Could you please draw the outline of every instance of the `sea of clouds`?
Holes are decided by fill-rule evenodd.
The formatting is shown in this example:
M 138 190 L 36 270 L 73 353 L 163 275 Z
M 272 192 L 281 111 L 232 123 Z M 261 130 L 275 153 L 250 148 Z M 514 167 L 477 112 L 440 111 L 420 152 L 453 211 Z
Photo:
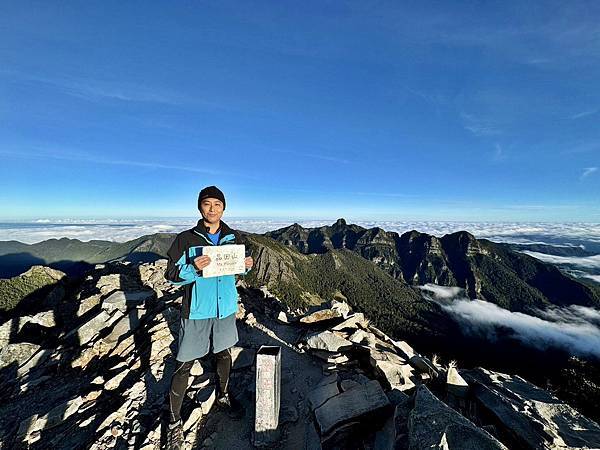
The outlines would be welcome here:
M 449 233 L 466 230 L 478 238 L 484 238 L 497 242 L 507 242 L 528 244 L 539 243 L 567 246 L 581 246 L 580 241 L 600 243 L 600 223 L 540 223 L 504 222 L 500 223 L 484 222 L 416 221 L 386 221 L 346 220 L 350 224 L 356 224 L 366 228 L 379 227 L 387 231 L 395 231 L 401 234 L 412 229 L 440 237 Z M 97 219 L 89 220 L 40 218 L 35 220 L 18 222 L 0 222 L 0 240 L 16 240 L 26 243 L 33 243 L 52 238 L 68 237 L 87 241 L 95 239 L 122 242 L 145 235 L 160 232 L 176 233 L 196 225 L 198 218 L 174 218 L 157 220 L 139 219 Z M 250 232 L 261 233 L 285 227 L 296 222 L 305 227 L 316 227 L 333 224 L 336 219 L 317 219 L 313 220 L 272 218 L 224 218 L 224 221 L 234 228 Z
M 554 307 L 544 310 L 537 310 L 530 314 L 512 312 L 487 301 L 465 298 L 463 289 L 455 287 L 446 287 L 429 283 L 418 287 L 422 290 L 424 297 L 439 304 L 449 313 L 455 317 L 467 333 L 484 336 L 493 342 L 498 339 L 497 332 L 498 327 L 511 329 L 512 337 L 526 345 L 538 348 L 542 350 L 552 347 L 563 349 L 575 355 L 600 357 L 600 310 L 594 308 L 576 305 L 565 307 Z

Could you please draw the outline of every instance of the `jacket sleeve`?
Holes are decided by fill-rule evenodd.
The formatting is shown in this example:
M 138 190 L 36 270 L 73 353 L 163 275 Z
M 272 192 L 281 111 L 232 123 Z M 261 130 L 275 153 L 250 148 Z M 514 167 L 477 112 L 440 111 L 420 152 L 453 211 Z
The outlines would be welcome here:
M 180 236 L 177 235 L 167 253 L 168 261 L 167 268 L 164 275 L 166 280 L 170 283 L 176 285 L 185 285 L 194 282 L 198 274 L 196 268 L 186 259 L 186 249 L 182 248 Z

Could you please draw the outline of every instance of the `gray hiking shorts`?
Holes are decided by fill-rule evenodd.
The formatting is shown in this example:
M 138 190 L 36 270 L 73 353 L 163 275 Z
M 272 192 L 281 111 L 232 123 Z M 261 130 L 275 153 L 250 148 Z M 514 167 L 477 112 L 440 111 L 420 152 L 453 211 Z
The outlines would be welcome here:
M 180 319 L 180 326 L 178 340 L 178 351 L 176 359 L 182 362 L 191 361 L 204 356 L 212 349 L 213 354 L 234 346 L 238 341 L 238 334 L 235 313 L 223 318 L 191 319 Z

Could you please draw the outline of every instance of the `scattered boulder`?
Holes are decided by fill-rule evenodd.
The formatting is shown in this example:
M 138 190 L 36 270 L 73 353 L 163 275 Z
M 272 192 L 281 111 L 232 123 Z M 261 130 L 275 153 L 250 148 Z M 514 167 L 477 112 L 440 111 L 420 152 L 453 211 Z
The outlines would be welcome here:
M 342 317 L 342 314 L 338 310 L 330 309 L 323 309 L 312 313 L 305 316 L 300 317 L 298 321 L 305 324 L 310 324 L 338 318 Z
M 24 364 L 40 349 L 40 345 L 29 343 L 13 343 L 7 345 L 0 349 L 0 370 L 14 363 L 18 367 Z
M 398 355 L 392 352 L 370 349 L 370 361 L 372 366 L 384 377 L 391 389 L 397 389 L 403 391 L 411 389 L 415 386 L 417 380 L 415 376 L 413 367 L 407 363 L 407 361 Z
M 363 313 L 356 313 L 351 315 L 343 322 L 331 328 L 332 331 L 338 331 L 348 329 L 366 328 L 368 326 L 368 322 L 365 318 Z
M 520 376 L 504 374 L 481 368 L 470 370 L 462 370 L 461 375 L 471 384 L 473 394 L 480 404 L 496 421 L 497 427 L 512 440 L 515 446 L 534 449 L 541 448 L 600 448 L 600 426 L 546 391 L 528 382 Z
M 315 416 L 321 436 L 326 438 L 331 438 L 330 433 L 335 432 L 335 429 L 351 421 L 358 421 L 365 417 L 369 417 L 370 426 L 376 427 L 382 424 L 386 415 L 390 412 L 391 405 L 380 384 L 375 379 L 364 385 L 339 394 L 329 399 L 319 407 L 315 409 Z
M 41 327 L 48 328 L 55 327 L 56 323 L 54 315 L 54 311 L 44 311 L 31 316 L 25 316 L 19 318 L 19 327 L 18 331 L 20 332 L 25 324 L 29 324 L 28 323 L 40 325 Z
M 462 398 L 466 397 L 468 392 L 469 386 L 467 382 L 460 375 L 455 367 L 450 367 L 448 370 L 446 380 L 447 385 L 447 389 L 449 393 L 458 397 Z
M 466 418 L 434 396 L 425 385 L 421 385 L 417 388 L 413 408 L 409 416 L 408 426 L 409 434 L 409 449 L 414 450 L 428 448 L 440 448 L 472 450 L 509 450 L 504 445 L 488 433 L 475 425 Z M 449 440 L 453 443 L 453 447 L 448 446 Z
M 284 311 L 280 311 L 277 316 L 277 320 L 282 323 L 288 324 L 289 322 L 287 315 Z
M 298 322 L 305 324 L 313 324 L 313 323 L 329 321 L 333 319 L 347 319 L 351 311 L 350 306 L 346 303 L 333 300 L 329 308 L 322 308 L 316 311 L 314 311 L 298 318 Z
M 129 308 L 134 307 L 138 308 L 141 307 L 145 307 L 146 303 L 147 302 L 156 296 L 155 292 L 150 290 L 126 291 L 119 290 L 109 295 L 102 303 L 102 308 L 110 313 L 116 309 L 122 312 L 126 312 Z
M 76 413 L 83 402 L 82 397 L 77 397 L 63 404 L 58 405 L 47 413 L 41 416 L 36 414 L 22 421 L 17 432 L 17 439 L 22 442 L 30 444 L 39 440 L 41 436 L 41 431 L 49 429 L 61 424 L 71 416 Z
M 310 394 L 308 398 L 311 409 L 315 409 L 319 407 L 328 400 L 336 395 L 340 393 L 337 382 L 337 375 L 336 377 L 336 381 L 331 382 L 326 384 L 317 386 Z
M 308 346 L 312 349 L 325 350 L 331 352 L 335 352 L 343 350 L 347 350 L 352 347 L 352 343 L 345 339 L 330 331 L 324 331 L 322 332 L 318 332 L 310 335 L 307 341 Z

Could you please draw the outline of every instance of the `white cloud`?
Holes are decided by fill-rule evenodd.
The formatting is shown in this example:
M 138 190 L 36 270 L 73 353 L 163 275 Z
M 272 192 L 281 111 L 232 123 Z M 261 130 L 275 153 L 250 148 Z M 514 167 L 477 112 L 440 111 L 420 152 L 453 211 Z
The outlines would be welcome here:
M 575 354 L 600 356 L 600 310 L 594 308 L 577 305 L 565 307 L 551 307 L 544 310 L 538 309 L 529 314 L 507 310 L 489 302 L 477 299 L 470 299 L 464 296 L 464 289 L 457 287 L 448 287 L 429 283 L 418 287 L 422 290 L 424 299 L 436 302 L 457 319 L 466 333 L 481 335 L 492 341 L 499 339 L 496 331 L 498 327 L 511 329 L 511 336 L 526 345 L 542 349 L 553 347 L 561 348 Z
M 587 167 L 586 169 L 585 167 L 580 177 L 580 179 L 583 179 L 587 177 L 593 173 L 597 171 L 598 168 L 596 167 Z
M 595 114 L 600 111 L 600 109 L 592 109 L 594 110 L 589 110 L 583 111 L 579 113 L 572 115 L 571 118 L 573 120 L 589 116 Z
M 583 257 L 561 256 L 547 254 L 538 252 L 528 251 L 526 250 L 521 252 L 546 262 L 558 265 L 570 265 L 582 268 L 600 268 L 600 255 L 595 255 Z
M 543 350 L 550 347 L 562 348 L 574 354 L 600 356 L 600 310 L 579 306 L 552 309 L 540 312 L 543 318 L 519 312 L 511 312 L 492 303 L 480 300 L 458 299 L 449 304 L 442 305 L 443 308 L 458 318 L 467 332 L 483 334 L 491 340 L 496 340 L 495 327 L 509 328 L 512 332 L 512 337 L 529 346 L 533 346 Z
M 582 247 L 581 243 L 569 241 L 600 242 L 600 223 L 551 223 L 533 222 L 529 223 L 511 222 L 498 223 L 488 222 L 419 221 L 367 220 L 346 220 L 350 224 L 356 224 L 366 228 L 379 227 L 387 231 L 394 231 L 400 234 L 414 229 L 420 232 L 434 235 L 438 237 L 458 231 L 465 230 L 471 233 L 477 238 L 486 238 L 493 241 L 526 244 L 547 244 L 568 247 Z M 38 242 L 50 238 L 92 236 L 88 239 L 102 239 L 121 242 L 154 232 L 160 227 L 165 230 L 180 231 L 195 224 L 198 219 L 193 217 L 154 219 L 74 219 L 40 217 L 32 220 L 18 222 L 14 221 L 4 223 L 0 230 L 0 240 L 17 240 L 28 243 Z M 288 226 L 295 222 L 307 228 L 334 224 L 336 218 L 310 220 L 294 218 L 245 218 L 224 216 L 223 220 L 236 228 L 251 232 L 260 233 Z
M 451 299 L 456 297 L 464 291 L 464 289 L 456 286 L 444 286 L 438 285 L 431 283 L 424 284 L 426 285 L 416 286 L 421 290 L 432 293 L 436 299 L 440 299 L 444 300 Z

